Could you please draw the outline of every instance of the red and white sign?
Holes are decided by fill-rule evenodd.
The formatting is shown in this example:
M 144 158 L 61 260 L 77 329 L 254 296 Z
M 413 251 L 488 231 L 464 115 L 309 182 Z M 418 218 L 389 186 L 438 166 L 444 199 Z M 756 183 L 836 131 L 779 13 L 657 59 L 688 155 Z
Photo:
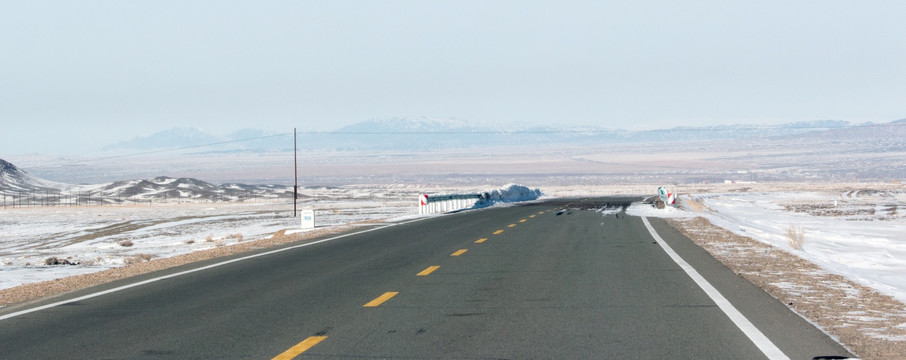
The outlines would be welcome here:
M 426 206 L 428 203 L 428 195 L 426 194 L 422 194 L 420 197 L 420 206 Z

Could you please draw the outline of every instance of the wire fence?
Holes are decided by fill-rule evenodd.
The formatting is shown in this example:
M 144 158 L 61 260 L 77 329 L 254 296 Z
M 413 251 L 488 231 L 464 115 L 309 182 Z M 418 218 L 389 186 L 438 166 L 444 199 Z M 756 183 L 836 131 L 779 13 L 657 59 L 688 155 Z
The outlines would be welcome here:
M 70 192 L 50 190 L 17 190 L 15 191 L 7 191 L 2 193 L 2 208 L 70 207 L 83 206 L 94 206 L 132 204 L 182 204 L 238 202 L 250 202 L 254 203 L 266 201 L 284 200 L 288 203 L 292 203 L 292 194 L 286 195 L 277 193 L 265 194 L 250 192 L 230 195 L 218 194 L 187 196 L 169 196 L 146 198 L 138 198 L 122 196 L 103 196 L 95 192 L 85 191 Z

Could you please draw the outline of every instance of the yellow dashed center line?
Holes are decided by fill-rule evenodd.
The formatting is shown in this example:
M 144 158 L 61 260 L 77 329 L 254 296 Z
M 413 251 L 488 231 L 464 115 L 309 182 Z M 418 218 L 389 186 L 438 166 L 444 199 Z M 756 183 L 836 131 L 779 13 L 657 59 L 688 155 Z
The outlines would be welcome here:
M 375 299 L 370 302 L 366 303 L 363 307 L 376 307 L 380 305 L 398 294 L 398 292 L 387 292 Z
M 273 360 L 289 360 L 294 358 L 303 353 L 327 338 L 327 336 L 311 336 L 279 355 L 273 358 Z M 364 307 L 376 307 L 396 296 L 399 292 L 387 292 L 362 306 Z M 440 268 L 440 266 L 430 266 L 416 275 L 418 276 L 427 276 Z M 469 251 L 466 249 L 461 249 L 451 254 L 451 256 L 459 256 Z M 489 238 L 481 238 L 475 241 L 476 244 L 484 243 Z M 501 229 L 492 233 L 497 236 L 501 234 L 505 231 Z M 525 223 L 529 219 L 521 219 L 518 223 Z M 509 224 L 508 227 L 513 228 L 517 226 L 516 224 Z M 532 214 L 528 218 L 534 218 L 538 215 Z M 544 214 L 544 211 L 537 214 Z
M 539 215 L 544 214 L 544 211 L 538 213 Z M 547 211 L 550 212 L 550 210 Z
M 417 276 L 427 276 L 436 270 L 440 268 L 440 266 L 431 266 L 429 267 L 417 274 Z
M 311 336 L 289 349 L 283 353 L 273 358 L 273 360 L 289 360 L 294 358 L 327 338 L 327 336 Z

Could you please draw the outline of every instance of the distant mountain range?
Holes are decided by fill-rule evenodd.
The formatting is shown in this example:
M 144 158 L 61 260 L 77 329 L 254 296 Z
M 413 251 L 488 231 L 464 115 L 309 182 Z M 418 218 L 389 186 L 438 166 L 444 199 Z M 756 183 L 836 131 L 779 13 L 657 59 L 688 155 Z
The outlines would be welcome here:
M 179 127 L 158 132 L 149 136 L 139 137 L 102 147 L 102 151 L 148 151 L 170 149 L 201 147 L 209 147 L 213 144 L 221 145 L 217 148 L 226 148 L 232 150 L 284 150 L 287 144 L 276 144 L 265 139 L 286 135 L 277 132 L 258 129 L 246 129 L 235 132 L 224 137 L 219 137 L 195 128 L 185 127 Z M 287 145 L 292 148 L 292 143 Z
M 247 200 L 259 198 L 292 198 L 292 187 L 276 185 L 214 184 L 191 178 L 180 178 L 160 177 L 144 180 L 132 180 L 93 185 L 75 185 L 45 180 L 33 176 L 4 160 L 0 159 L 0 194 L 3 198 L 3 206 L 41 206 L 71 204 L 164 201 L 226 201 Z
M 375 166 L 355 170 L 355 166 L 381 163 L 406 169 L 408 178 L 423 176 L 435 179 L 453 176 L 486 178 L 494 174 L 472 169 L 468 160 L 458 156 L 460 150 L 488 152 L 545 154 L 565 150 L 627 144 L 627 148 L 666 152 L 674 149 L 712 152 L 720 159 L 720 152 L 751 148 L 751 153 L 736 154 L 726 160 L 744 168 L 766 169 L 784 176 L 762 175 L 756 179 L 899 179 L 906 165 L 898 155 L 906 151 L 906 119 L 882 124 L 853 124 L 842 121 L 817 121 L 768 126 L 738 125 L 676 128 L 644 131 L 612 130 L 594 127 L 578 128 L 539 127 L 520 129 L 496 129 L 448 119 L 395 119 L 371 120 L 344 127 L 332 132 L 300 133 L 298 139 L 299 149 L 315 149 L 329 153 L 308 165 L 305 175 L 309 182 L 333 184 L 338 182 L 403 181 L 402 173 L 374 174 Z M 109 146 L 110 150 L 127 156 L 112 155 L 115 164 L 70 163 L 69 159 L 59 159 L 51 166 L 28 168 L 43 175 L 34 176 L 0 159 L 0 196 L 35 202 L 47 198 L 62 203 L 64 194 L 70 202 L 91 198 L 112 202 L 127 201 L 149 201 L 157 199 L 237 200 L 267 197 L 291 197 L 292 188 L 285 186 L 226 184 L 218 185 L 186 177 L 152 177 L 163 174 L 184 174 L 258 183 L 269 183 L 291 173 L 292 155 L 283 153 L 293 149 L 293 134 L 257 129 L 246 129 L 221 138 L 193 128 L 176 128 Z M 182 148 L 188 154 L 201 154 L 173 163 L 169 161 L 131 164 L 121 158 L 132 159 L 131 155 Z M 438 160 L 432 158 L 434 149 L 448 151 L 444 161 L 458 160 L 459 168 L 444 169 L 441 175 L 435 174 Z M 90 185 L 78 185 L 49 181 L 41 177 L 67 181 L 107 181 L 125 178 L 149 178 Z M 572 175 L 601 174 L 581 166 L 564 170 Z M 382 154 L 407 154 L 407 161 L 384 159 Z M 564 161 L 570 164 L 587 159 L 567 154 Z M 237 160 L 249 158 L 264 165 L 256 166 Z M 331 151 L 349 152 L 337 158 Z M 518 174 L 531 174 L 531 170 L 518 170 Z M 501 172 L 512 175 L 513 168 Z M 225 156 L 221 154 L 250 156 Z
M 906 119 L 886 124 L 854 124 L 844 121 L 831 120 L 790 123 L 770 126 L 750 125 L 734 125 L 695 127 L 676 127 L 668 129 L 636 131 L 590 127 L 553 127 L 499 128 L 477 125 L 454 119 L 421 118 L 417 119 L 391 118 L 369 120 L 328 132 L 299 132 L 296 137 L 299 149 L 310 149 L 340 151 L 422 151 L 501 146 L 549 146 L 613 143 L 654 143 L 792 137 L 808 133 L 847 134 L 863 134 L 870 136 L 888 133 L 883 127 L 894 129 L 893 134 L 901 134 L 906 128 Z M 221 138 L 193 128 L 175 128 L 153 134 L 106 146 L 104 150 L 122 152 L 150 151 L 168 149 L 184 149 L 194 152 L 262 152 L 289 151 L 293 149 L 292 133 L 258 129 L 244 129 Z

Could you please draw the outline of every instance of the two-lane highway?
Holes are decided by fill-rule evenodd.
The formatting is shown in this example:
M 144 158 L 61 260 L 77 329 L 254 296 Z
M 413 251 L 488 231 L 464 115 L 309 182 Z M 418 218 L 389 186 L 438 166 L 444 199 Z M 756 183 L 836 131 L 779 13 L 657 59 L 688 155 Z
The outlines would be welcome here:
M 602 207 L 626 205 L 628 198 L 557 201 L 468 212 L 405 223 L 237 261 L 152 282 L 23 314 L 27 307 L 0 309 L 0 346 L 0 359 L 80 358 L 466 358 L 470 359 L 577 358 L 810 358 L 822 355 L 847 355 L 847 351 L 766 294 L 726 269 L 660 220 L 650 219 L 651 231 L 641 218 L 596 211 Z M 684 259 L 782 354 L 769 353 L 687 271 L 665 249 L 666 245 Z

